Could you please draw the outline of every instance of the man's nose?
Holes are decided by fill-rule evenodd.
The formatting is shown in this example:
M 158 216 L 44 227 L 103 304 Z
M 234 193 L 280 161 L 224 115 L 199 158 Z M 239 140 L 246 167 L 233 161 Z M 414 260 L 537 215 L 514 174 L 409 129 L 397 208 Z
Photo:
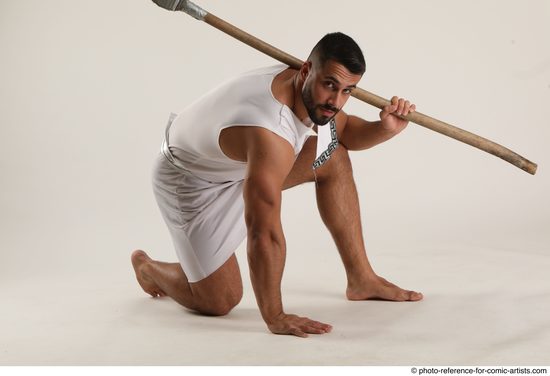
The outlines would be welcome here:
M 340 103 L 342 99 L 342 95 L 337 91 L 336 91 L 332 93 L 327 102 L 330 105 L 337 108 L 340 108 Z

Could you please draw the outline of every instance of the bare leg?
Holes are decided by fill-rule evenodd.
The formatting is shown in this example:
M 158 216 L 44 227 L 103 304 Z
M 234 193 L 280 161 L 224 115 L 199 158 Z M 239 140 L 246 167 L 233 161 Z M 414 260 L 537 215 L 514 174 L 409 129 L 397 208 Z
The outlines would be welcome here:
M 216 271 L 206 278 L 195 283 L 189 283 L 179 263 L 166 263 L 153 260 L 142 250 L 137 250 L 132 253 L 132 263 L 136 273 L 136 277 L 143 290 L 154 297 L 167 295 L 187 308 L 206 315 L 225 315 L 240 302 L 242 295 L 242 282 L 239 267 L 235 255 L 231 256 L 229 260 Z
M 363 239 L 359 208 L 359 203 L 348 152 L 341 144 L 335 151 L 329 161 L 317 170 L 316 192 L 318 206 L 322 219 L 331 233 L 341 257 L 346 271 L 348 283 L 346 294 L 349 300 L 379 299 L 397 301 L 414 301 L 422 299 L 422 294 L 402 289 L 375 274 L 367 257 Z M 285 189 L 306 182 L 315 181 L 311 166 L 314 158 L 316 144 L 315 138 L 310 138 L 306 143 L 285 183 Z

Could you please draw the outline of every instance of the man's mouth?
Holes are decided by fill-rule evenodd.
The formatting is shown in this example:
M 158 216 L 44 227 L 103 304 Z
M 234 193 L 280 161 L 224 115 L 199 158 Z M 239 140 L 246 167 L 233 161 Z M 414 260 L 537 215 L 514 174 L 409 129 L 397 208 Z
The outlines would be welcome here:
M 338 110 L 332 107 L 327 107 L 324 106 L 320 107 L 321 111 L 324 116 L 333 116 Z

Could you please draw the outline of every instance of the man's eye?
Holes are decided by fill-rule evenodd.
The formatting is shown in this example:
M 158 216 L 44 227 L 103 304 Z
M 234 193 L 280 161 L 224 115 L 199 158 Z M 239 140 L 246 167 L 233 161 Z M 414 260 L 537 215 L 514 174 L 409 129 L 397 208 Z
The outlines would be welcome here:
M 331 89 L 333 89 L 335 86 L 333 82 L 327 82 L 326 81 L 325 86 Z
M 344 89 L 343 92 L 345 94 L 351 94 L 352 90 L 353 89 Z

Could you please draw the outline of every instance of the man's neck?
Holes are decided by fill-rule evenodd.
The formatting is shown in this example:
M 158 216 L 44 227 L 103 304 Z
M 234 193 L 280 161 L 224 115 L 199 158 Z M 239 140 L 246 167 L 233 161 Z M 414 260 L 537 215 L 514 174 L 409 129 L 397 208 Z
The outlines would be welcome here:
M 309 117 L 302 100 L 302 93 L 303 81 L 300 77 L 300 72 L 292 69 L 289 69 L 284 71 L 275 78 L 272 87 L 272 93 L 277 100 L 290 108 L 296 116 L 298 118 L 302 121 Z
M 302 94 L 303 84 L 304 84 L 303 80 L 300 76 L 300 72 L 296 71 L 292 79 L 293 102 L 293 106 L 291 108 L 294 113 L 299 119 L 303 121 L 308 118 L 308 114 L 303 101 Z

